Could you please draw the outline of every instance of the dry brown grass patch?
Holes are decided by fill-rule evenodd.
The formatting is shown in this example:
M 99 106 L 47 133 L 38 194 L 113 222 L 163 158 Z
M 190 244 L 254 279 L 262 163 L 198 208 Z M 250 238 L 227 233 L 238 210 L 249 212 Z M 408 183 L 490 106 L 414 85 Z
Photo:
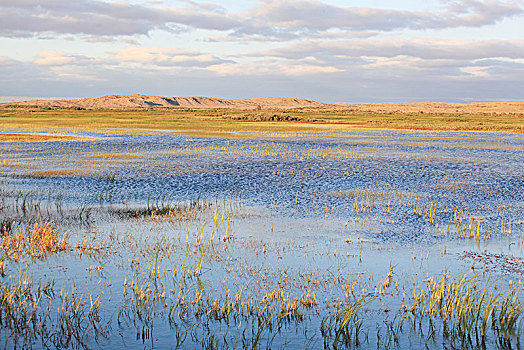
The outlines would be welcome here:
M 53 135 L 48 135 L 26 134 L 16 134 L 0 133 L 0 142 L 31 142 L 54 141 L 75 141 L 88 140 L 91 138 L 71 136 Z
M 69 249 L 68 238 L 67 233 L 62 235 L 57 228 L 53 221 L 41 221 L 35 223 L 31 226 L 28 226 L 24 229 L 20 229 L 5 233 L 0 242 L 0 247 L 9 258 L 18 261 L 24 255 L 39 259 L 44 259 L 49 254 L 65 251 Z

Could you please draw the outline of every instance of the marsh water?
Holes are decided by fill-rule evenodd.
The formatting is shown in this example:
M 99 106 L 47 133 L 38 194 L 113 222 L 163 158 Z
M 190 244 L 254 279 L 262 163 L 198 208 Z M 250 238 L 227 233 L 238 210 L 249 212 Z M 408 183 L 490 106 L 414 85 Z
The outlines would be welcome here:
M 36 286 L 49 285 L 53 293 L 39 303 L 31 305 L 39 321 L 31 323 L 34 332 L 23 333 L 3 322 L 0 338 L 10 347 L 25 345 L 31 347 L 234 348 L 430 347 L 488 347 L 519 343 L 520 317 L 507 342 L 495 333 L 481 339 L 450 331 L 416 314 L 415 294 L 428 286 L 428 281 L 446 278 L 473 282 L 502 292 L 524 278 L 524 140 L 520 134 L 412 131 L 325 131 L 242 134 L 221 138 L 194 137 L 167 131 L 108 130 L 100 133 L 79 133 L 90 140 L 0 144 L 0 221 L 14 230 L 22 230 L 41 220 L 51 221 L 58 231 L 67 235 L 70 249 L 38 258 L 27 255 L 15 259 L 4 250 L 5 271 L 1 284 L 6 289 L 28 280 Z M 349 321 L 351 307 L 356 313 Z M 349 322 L 342 324 L 346 314 Z

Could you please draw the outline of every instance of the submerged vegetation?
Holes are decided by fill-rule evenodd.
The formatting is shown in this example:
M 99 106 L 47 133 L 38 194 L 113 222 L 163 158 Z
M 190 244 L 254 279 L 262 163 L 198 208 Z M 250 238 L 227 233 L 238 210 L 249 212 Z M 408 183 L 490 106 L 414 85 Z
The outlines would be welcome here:
M 95 347 L 250 348 L 511 348 L 520 346 L 523 315 L 524 248 L 522 139 L 519 134 L 410 131 L 357 130 L 317 123 L 338 118 L 324 111 L 297 110 L 301 121 L 315 118 L 317 125 L 298 123 L 262 123 L 238 122 L 218 111 L 153 111 L 145 117 L 144 112 L 112 111 L 114 118 L 106 121 L 109 111 L 69 111 L 39 110 L 30 113 L 40 116 L 30 128 L 51 131 L 48 117 L 65 122 L 64 127 L 76 129 L 79 139 L 53 142 L 0 142 L 0 338 L 7 348 L 91 348 Z M 30 127 L 25 112 L 8 111 L 2 120 L 2 127 Z M 95 120 L 98 128 L 150 126 L 167 130 L 91 130 L 88 121 Z M 221 138 L 209 137 L 208 125 L 217 121 L 211 133 Z

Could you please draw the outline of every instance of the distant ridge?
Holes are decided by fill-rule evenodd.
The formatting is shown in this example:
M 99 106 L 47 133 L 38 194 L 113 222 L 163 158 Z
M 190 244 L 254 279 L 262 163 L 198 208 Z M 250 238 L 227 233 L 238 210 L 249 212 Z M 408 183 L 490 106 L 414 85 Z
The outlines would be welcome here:
M 219 108 L 242 109 L 278 109 L 311 108 L 332 108 L 337 105 L 327 104 L 315 101 L 296 98 L 280 97 L 257 98 L 245 99 L 227 99 L 204 97 L 172 97 L 150 96 L 135 94 L 133 95 L 110 95 L 94 98 L 66 99 L 54 100 L 33 100 L 4 104 L 5 107 L 41 107 L 64 108 L 88 108 L 101 109 L 106 108 L 110 109 L 135 108 L 193 108 L 208 109 Z
M 514 115 L 520 118 L 524 117 L 524 102 L 480 102 L 458 103 L 428 102 L 402 103 L 345 104 L 328 104 L 306 99 L 283 97 L 274 97 L 243 99 L 228 99 L 204 97 L 174 97 L 152 96 L 135 94 L 131 95 L 110 95 L 94 98 L 66 99 L 52 99 L 30 100 L 19 102 L 0 103 L 1 108 L 61 108 L 94 109 L 124 109 L 157 108 L 226 109 L 249 110 L 262 109 L 266 110 L 279 109 L 315 108 L 324 109 L 345 109 L 353 112 L 386 114 L 405 113 L 410 114 L 417 113 L 480 114 L 493 115 L 491 114 Z

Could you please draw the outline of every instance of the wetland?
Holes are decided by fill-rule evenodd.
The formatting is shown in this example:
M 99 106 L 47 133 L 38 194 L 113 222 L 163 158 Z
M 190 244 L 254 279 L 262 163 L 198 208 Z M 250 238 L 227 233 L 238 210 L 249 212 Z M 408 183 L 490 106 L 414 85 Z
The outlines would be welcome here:
M 376 129 L 324 123 L 248 123 L 221 119 L 214 128 L 211 120 L 163 119 L 164 110 L 136 123 L 119 112 L 75 111 L 67 123 L 50 122 L 57 112 L 44 110 L 23 114 L 15 126 L 16 112 L 4 112 L 0 142 L 0 340 L 7 348 L 204 348 L 208 349 L 281 348 L 519 348 L 524 310 L 524 162 L 524 141 L 517 122 L 503 131 Z M 113 113 L 120 119 L 112 129 L 103 117 Z M 45 117 L 34 124 L 31 113 Z M 89 124 L 87 114 L 95 115 Z

